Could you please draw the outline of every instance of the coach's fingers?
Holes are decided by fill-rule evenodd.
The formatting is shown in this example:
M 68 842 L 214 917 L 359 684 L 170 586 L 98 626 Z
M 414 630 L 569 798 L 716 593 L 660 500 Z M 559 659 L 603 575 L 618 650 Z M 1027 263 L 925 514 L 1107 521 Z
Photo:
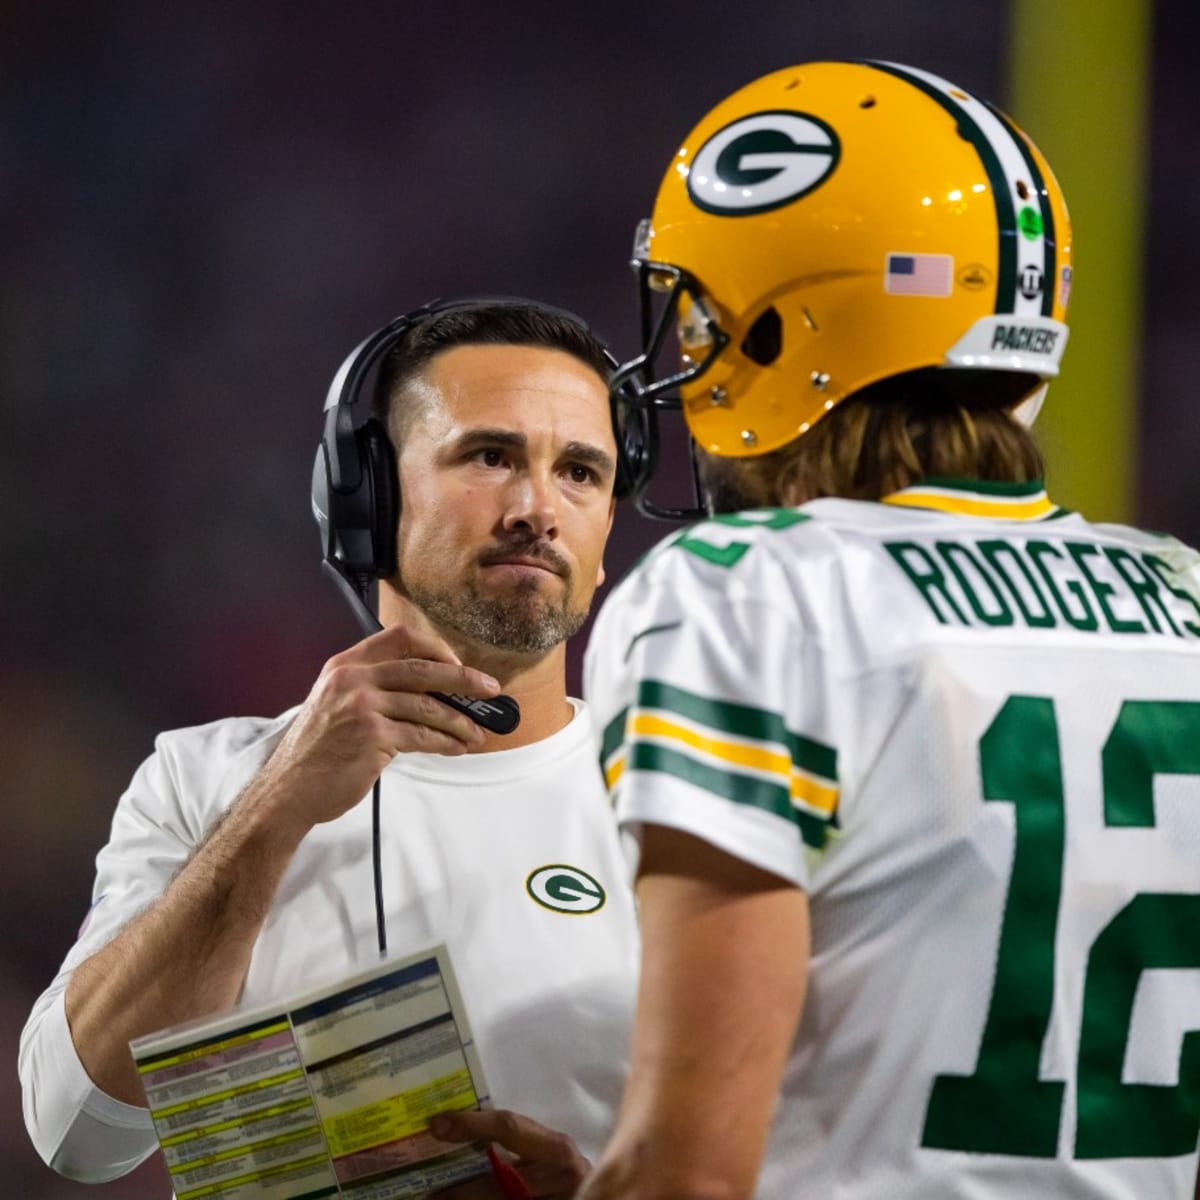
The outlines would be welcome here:
M 438 1115 L 432 1119 L 430 1129 L 439 1140 L 456 1142 L 479 1141 L 492 1141 L 518 1157 L 553 1163 L 565 1163 L 580 1155 L 573 1141 L 568 1135 L 546 1127 L 528 1116 L 506 1109 L 462 1110 Z
M 571 1196 L 590 1172 L 590 1164 L 567 1134 L 549 1128 L 527 1116 L 509 1110 L 498 1109 L 485 1111 L 463 1110 L 439 1115 L 431 1120 L 431 1132 L 441 1140 L 454 1142 L 489 1141 L 501 1147 L 516 1159 L 516 1165 L 533 1195 L 540 1197 Z
M 420 658 L 411 658 L 402 660 L 386 660 L 366 668 L 373 683 L 381 690 L 398 694 L 409 693 L 423 694 L 434 691 L 476 697 L 489 698 L 499 693 L 500 685 L 493 677 L 482 671 L 467 666 Z
M 455 754 L 479 747 L 486 738 L 484 731 L 468 717 L 433 697 L 421 695 L 395 698 L 393 714 L 380 717 L 386 724 L 385 739 L 389 755 L 411 752 L 442 754 Z
M 360 661 L 379 662 L 414 658 L 461 665 L 461 660 L 446 641 L 431 631 L 410 624 L 398 623 L 386 627 L 360 641 L 344 653 L 353 655 Z

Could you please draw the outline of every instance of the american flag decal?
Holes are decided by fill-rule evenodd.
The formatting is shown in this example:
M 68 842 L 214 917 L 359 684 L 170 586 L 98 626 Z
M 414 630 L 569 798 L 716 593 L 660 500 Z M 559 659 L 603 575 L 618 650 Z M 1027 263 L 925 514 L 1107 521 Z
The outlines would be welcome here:
M 904 254 L 888 253 L 886 260 L 884 283 L 885 291 L 892 294 L 938 297 L 950 297 L 953 287 L 953 256 L 929 254 Z

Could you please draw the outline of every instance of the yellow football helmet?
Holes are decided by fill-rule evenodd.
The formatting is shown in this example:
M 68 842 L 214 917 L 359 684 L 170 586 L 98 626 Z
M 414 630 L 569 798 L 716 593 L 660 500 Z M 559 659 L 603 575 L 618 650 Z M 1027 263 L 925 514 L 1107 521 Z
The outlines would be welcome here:
M 1068 334 L 1064 319 L 1071 282 L 1071 227 L 1061 191 L 1041 153 L 1005 114 L 933 74 L 894 63 L 817 62 L 774 72 L 742 88 L 708 112 L 677 150 L 659 188 L 652 218 L 639 226 L 634 262 L 641 288 L 643 352 L 619 371 L 615 383 L 633 383 L 639 403 L 626 409 L 625 445 L 635 458 L 641 496 L 655 467 L 656 408 L 681 406 L 694 442 L 716 456 L 737 457 L 767 453 L 802 435 L 831 407 L 868 384 L 911 370 L 943 366 L 1026 372 L 1044 381 L 1056 375 Z M 672 348 L 678 360 L 659 378 L 659 359 Z

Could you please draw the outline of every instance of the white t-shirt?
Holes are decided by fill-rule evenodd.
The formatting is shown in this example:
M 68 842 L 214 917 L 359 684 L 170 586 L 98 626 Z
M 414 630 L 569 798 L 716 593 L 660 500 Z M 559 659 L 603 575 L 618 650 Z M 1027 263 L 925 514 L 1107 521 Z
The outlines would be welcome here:
M 790 1055 L 758 1194 L 770 1200 L 838 1196 L 841 1200 L 1064 1197 L 1139 1200 L 1193 1197 L 1200 1109 L 1200 557 L 1172 539 L 1086 521 L 1053 506 L 1039 486 L 943 483 L 907 489 L 878 504 L 833 499 L 715 519 L 668 539 L 615 591 L 600 613 L 585 660 L 586 694 L 603 735 L 606 771 L 622 823 L 635 832 L 646 821 L 684 829 L 807 890 L 812 924 L 810 976 L 802 1023 Z
M 538 743 L 505 751 L 456 757 L 416 754 L 399 755 L 383 774 L 381 801 L 383 881 L 389 953 L 403 956 L 443 940 L 449 946 L 495 1106 L 513 1108 L 572 1136 L 590 1159 L 604 1144 L 624 1082 L 638 956 L 633 900 L 585 709 L 576 701 L 576 716 L 563 730 Z M 271 720 L 239 718 L 162 734 L 117 807 L 110 840 L 98 856 L 93 910 L 59 974 L 35 1005 L 21 1039 L 20 1066 L 27 1126 L 43 1158 L 66 1175 L 90 1181 L 112 1178 L 135 1167 L 156 1145 L 148 1113 L 104 1095 L 88 1078 L 72 1045 L 62 1000 L 70 972 L 164 890 L 172 875 L 266 760 L 294 713 Z M 371 853 L 370 796 L 341 818 L 314 828 L 302 843 L 283 878 L 254 948 L 241 999 L 248 1006 L 276 1000 L 375 964 L 378 959 Z

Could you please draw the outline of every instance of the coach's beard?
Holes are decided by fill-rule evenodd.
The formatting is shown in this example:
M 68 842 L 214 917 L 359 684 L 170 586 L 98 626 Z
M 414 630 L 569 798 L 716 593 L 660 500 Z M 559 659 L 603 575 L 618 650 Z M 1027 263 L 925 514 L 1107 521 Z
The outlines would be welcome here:
M 560 575 L 564 585 L 558 600 L 544 595 L 537 579 L 524 580 L 502 594 L 482 586 L 482 580 L 472 578 L 452 588 L 431 587 L 418 582 L 407 585 L 406 591 L 412 601 L 439 627 L 453 630 L 480 644 L 518 653 L 540 653 L 551 649 L 577 632 L 586 621 L 587 612 L 574 609 L 572 580 L 569 568 L 562 564 Z

